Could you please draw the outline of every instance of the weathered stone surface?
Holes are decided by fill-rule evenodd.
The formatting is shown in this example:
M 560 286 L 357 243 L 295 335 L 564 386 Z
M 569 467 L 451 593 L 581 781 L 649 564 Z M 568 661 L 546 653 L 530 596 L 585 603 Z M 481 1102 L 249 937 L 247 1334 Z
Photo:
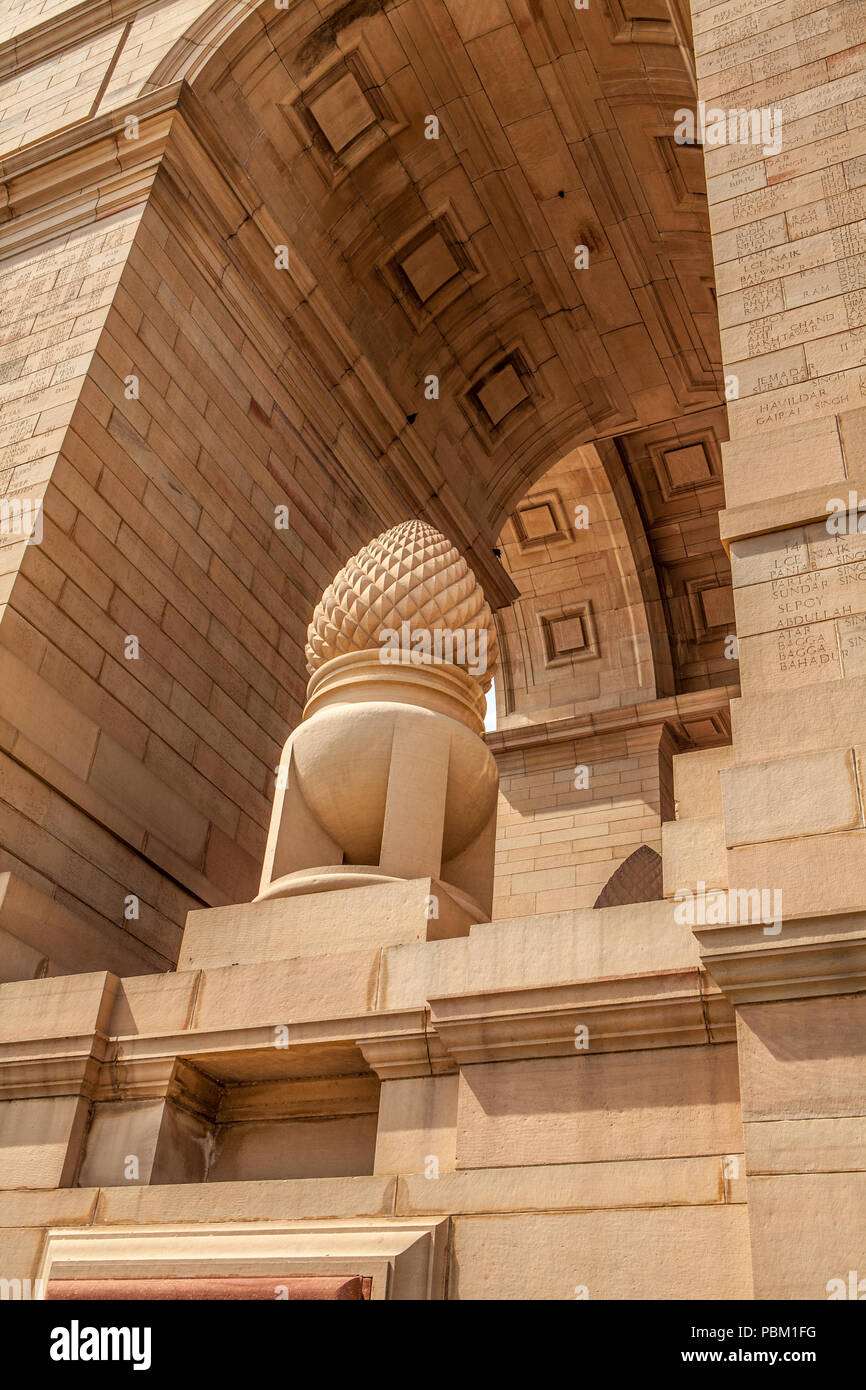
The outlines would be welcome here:
M 677 820 L 700 819 L 722 814 L 721 787 L 720 771 L 730 765 L 734 751 L 729 747 L 702 750 L 678 755 L 673 758 L 673 777 Z
M 455 1168 L 458 1077 L 451 1075 L 390 1080 L 383 1083 L 380 1099 L 375 1160 L 375 1172 L 401 1174 L 422 1172 L 437 1176 Z
M 513 1212 L 529 1210 L 557 1210 L 716 1204 L 726 1199 L 725 1158 L 705 1157 L 563 1164 L 508 1168 L 485 1168 L 442 1173 L 436 1182 L 422 1174 L 403 1174 L 397 1186 L 397 1210 L 398 1214 Z M 746 1200 L 742 1184 L 736 1198 L 731 1196 L 729 1180 L 727 1200 Z
M 118 981 L 111 976 L 104 972 L 84 975 L 67 976 L 56 979 L 7 983 L 0 987 L 0 1000 L 2 1007 L 0 1018 L 0 1040 L 7 1041 L 85 1036 L 108 1028 Z
M 720 815 L 706 818 L 693 818 L 686 821 L 665 822 L 662 839 L 665 896 L 670 897 L 679 889 L 695 892 L 697 883 L 702 882 L 709 889 L 726 887 L 728 874 L 725 841 L 725 822 Z
M 862 1171 L 866 1128 L 866 1116 L 835 1116 L 831 1118 L 744 1122 L 745 1143 L 748 1154 L 749 1171 L 751 1175 L 827 1172 L 837 1173 Z
M 856 1270 L 853 1296 L 861 1300 L 864 1290 L 858 1286 L 864 1259 L 864 1230 L 866 1214 L 866 1173 L 844 1172 L 750 1178 L 748 1188 L 755 1297 L 818 1300 L 852 1297 L 849 1273 Z M 802 1241 L 802 1230 L 810 1231 L 810 1240 Z
M 731 846 L 803 836 L 815 836 L 863 827 L 863 815 L 858 789 L 853 750 L 836 749 L 750 765 L 742 765 L 727 769 L 722 777 L 727 843 Z
M 52 1189 L 70 1185 L 77 1170 L 81 1145 L 87 1122 L 87 1108 L 74 1096 L 0 1101 L 0 1188 Z
M 89 1224 L 95 1216 L 98 1192 L 94 1189 L 77 1188 L 73 1189 L 58 1189 L 52 1192 L 0 1191 L 0 1226 L 7 1228 L 50 1225 L 68 1226 Z
M 713 1209 L 681 1207 L 656 1210 L 502 1216 L 459 1216 L 455 1221 L 454 1247 L 457 1272 L 449 1291 L 452 1298 L 506 1300 L 531 1298 L 548 1300 L 601 1299 L 716 1299 L 752 1297 L 747 1215 L 743 1205 Z
M 4 1272 L 0 1277 L 10 1280 L 31 1280 L 30 1285 L 23 1288 L 21 1297 L 34 1297 L 32 1291 L 35 1287 L 44 1240 L 44 1230 L 27 1226 L 18 1229 L 5 1229 L 0 1232 L 0 1265 Z M 14 1285 L 9 1297 L 15 1297 Z
M 735 1048 L 725 1045 L 591 1056 L 588 1052 L 568 1058 L 466 1067 L 461 1075 L 458 1114 L 457 1167 L 469 1168 L 569 1162 L 683 1156 L 708 1152 L 739 1153 L 742 1144 Z
M 738 1043 L 741 1059 L 743 1118 L 750 1121 L 816 1118 L 824 1116 L 858 1116 L 866 1114 L 866 1081 L 859 1051 L 866 1021 L 866 1001 L 858 994 L 821 999 L 746 1005 L 741 1008 L 738 1029 Z
M 380 951 L 370 950 L 345 954 L 306 957 L 251 966 L 239 965 L 203 971 L 198 979 L 195 1009 L 191 1022 L 196 1029 L 286 1023 L 303 1019 L 329 1018 L 345 1014 L 361 1014 L 375 1006 L 380 962 Z
M 215 1182 L 277 1178 L 329 1178 L 369 1174 L 373 1173 L 377 1126 L 376 1114 L 327 1118 L 293 1122 L 241 1123 L 223 1127 L 208 1174 L 209 1181 Z
M 109 1225 L 134 1223 L 144 1225 L 181 1220 L 195 1222 L 201 1221 L 330 1219 L 385 1215 L 393 1210 L 396 1181 L 392 1176 L 322 1177 L 317 1178 L 260 1181 L 224 1182 L 212 1185 L 165 1185 L 150 1187 L 104 1189 L 99 1194 L 99 1219 Z
M 357 955 L 362 951 L 409 941 L 427 941 L 433 926 L 445 934 L 466 935 L 471 919 L 435 881 L 428 878 L 381 883 L 306 895 L 298 898 L 281 898 L 189 914 L 179 965 L 180 970 L 204 969 L 335 955 Z M 432 919 L 427 908 L 431 897 L 438 899 L 439 917 Z

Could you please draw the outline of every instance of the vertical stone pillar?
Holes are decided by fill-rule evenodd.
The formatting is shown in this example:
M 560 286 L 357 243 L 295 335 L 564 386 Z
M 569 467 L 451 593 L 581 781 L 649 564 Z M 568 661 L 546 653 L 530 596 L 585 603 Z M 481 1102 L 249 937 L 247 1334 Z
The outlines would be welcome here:
M 866 1160 L 862 1141 L 866 1120 L 866 981 L 866 833 L 863 753 L 866 746 L 866 535 L 857 532 L 857 502 L 866 500 L 866 223 L 863 49 L 866 15 L 857 3 L 692 0 L 699 97 L 706 107 L 705 158 L 731 437 L 723 452 L 727 509 L 720 520 L 732 563 L 742 694 L 732 707 L 733 761 L 721 774 L 730 894 L 727 923 L 696 926 L 706 966 L 737 1005 L 744 1124 L 756 1297 L 847 1297 L 866 1273 Z M 764 126 L 765 138 L 713 145 L 710 129 L 719 111 L 742 135 Z M 828 516 L 851 501 L 855 512 L 827 529 Z

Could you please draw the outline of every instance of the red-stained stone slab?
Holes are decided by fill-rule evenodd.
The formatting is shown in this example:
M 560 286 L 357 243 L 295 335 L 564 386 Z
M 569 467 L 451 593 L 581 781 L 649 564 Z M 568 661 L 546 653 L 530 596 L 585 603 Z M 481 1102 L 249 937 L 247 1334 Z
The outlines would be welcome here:
M 45 1299 L 55 1301 L 143 1301 L 165 1300 L 180 1301 L 203 1300 L 232 1301 L 275 1300 L 281 1297 L 290 1300 L 323 1301 L 360 1301 L 369 1299 L 372 1281 L 370 1277 L 354 1276 L 258 1276 L 198 1278 L 194 1277 L 172 1278 L 61 1279 L 49 1281 Z

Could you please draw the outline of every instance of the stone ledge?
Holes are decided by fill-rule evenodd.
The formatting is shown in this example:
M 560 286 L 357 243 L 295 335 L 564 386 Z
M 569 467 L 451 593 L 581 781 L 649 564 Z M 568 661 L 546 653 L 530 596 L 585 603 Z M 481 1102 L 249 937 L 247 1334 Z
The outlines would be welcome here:
M 460 1065 L 576 1055 L 576 1029 L 583 1025 L 589 1029 L 590 1046 L 577 1054 L 619 1051 L 727 1042 L 735 1038 L 734 1012 L 721 992 L 711 987 L 708 993 L 700 971 L 684 970 L 663 975 L 628 977 L 581 984 L 430 999 L 431 1022 L 449 1055 Z
M 866 912 L 841 913 L 785 921 L 778 937 L 766 936 L 760 926 L 732 924 L 700 925 L 693 928 L 700 945 L 702 964 L 732 1005 L 773 1000 L 793 999 L 862 992 L 866 987 Z
M 750 537 L 789 529 L 828 519 L 827 502 L 833 496 L 847 497 L 849 490 L 857 492 L 859 497 L 866 497 L 866 477 L 854 478 L 842 478 L 800 491 L 723 510 L 719 514 L 720 535 L 725 549 L 729 551 L 731 544 Z
M 631 731 L 648 730 L 668 724 L 687 750 L 697 746 L 683 726 L 683 721 L 710 719 L 718 725 L 718 737 L 712 741 L 722 745 L 730 742 L 729 703 L 740 694 L 737 683 L 648 701 L 641 704 L 596 711 L 580 716 L 547 722 L 529 723 L 488 733 L 485 740 L 494 755 L 520 752 L 526 749 L 551 746 L 565 741 L 575 741 Z
M 170 1098 L 194 1110 L 211 1106 L 220 1085 L 305 1082 L 320 1077 L 358 1076 L 369 1068 L 382 1079 L 443 1075 L 476 1061 L 574 1055 L 576 1025 L 590 1025 L 593 1051 L 620 1051 L 729 1041 L 733 1034 L 733 1015 L 725 996 L 708 984 L 699 969 L 692 967 L 663 972 L 437 997 L 425 1006 L 407 1010 L 378 1011 L 286 1024 L 285 1045 L 276 1046 L 274 1025 L 181 1031 L 113 1038 L 98 1030 L 81 1036 L 0 1043 L 0 1090 L 9 1100 L 68 1095 L 103 1101 Z
M 725 1178 L 725 1164 L 735 1157 L 744 1171 L 743 1154 L 719 1154 L 694 1157 L 657 1158 L 464 1170 L 443 1173 L 434 1181 L 420 1174 L 264 1180 L 103 1188 L 73 1188 L 40 1191 L 0 1190 L 0 1229 L 51 1227 L 135 1225 L 143 1227 L 175 1222 L 219 1224 L 238 1220 L 241 1215 L 252 1221 L 295 1221 L 386 1216 L 406 1217 L 499 1212 L 617 1209 L 671 1205 L 743 1204 L 746 1199 L 745 1178 Z

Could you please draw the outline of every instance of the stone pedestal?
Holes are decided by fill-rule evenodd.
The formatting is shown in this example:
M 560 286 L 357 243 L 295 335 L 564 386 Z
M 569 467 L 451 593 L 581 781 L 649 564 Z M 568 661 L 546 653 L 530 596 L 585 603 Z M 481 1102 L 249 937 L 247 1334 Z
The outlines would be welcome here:
M 476 916 L 448 886 L 430 877 L 365 884 L 223 908 L 202 910 L 189 914 L 178 967 L 179 971 L 317 956 L 467 935 Z
M 425 877 L 441 878 L 452 898 L 472 920 L 486 920 L 491 910 L 498 777 L 494 759 L 482 741 L 484 700 L 476 680 L 452 664 L 416 659 L 412 653 L 401 664 L 385 664 L 382 652 L 363 650 L 340 655 L 325 664 L 310 681 L 304 719 L 287 741 L 281 761 L 258 902 Z

